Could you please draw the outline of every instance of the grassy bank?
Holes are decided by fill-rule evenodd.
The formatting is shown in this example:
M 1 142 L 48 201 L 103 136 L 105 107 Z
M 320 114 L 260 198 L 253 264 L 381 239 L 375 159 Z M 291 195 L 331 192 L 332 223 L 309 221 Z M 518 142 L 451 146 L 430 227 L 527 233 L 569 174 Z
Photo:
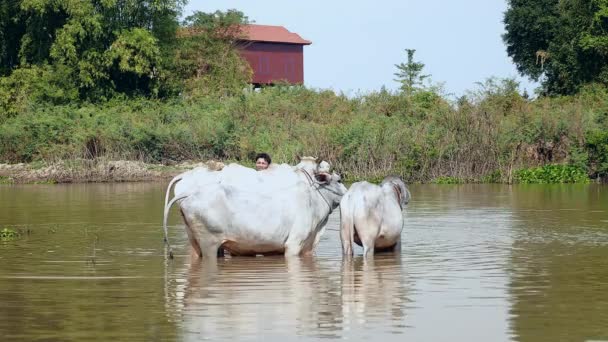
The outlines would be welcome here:
M 169 165 L 146 163 L 140 161 L 114 160 L 108 160 L 104 158 L 60 160 L 53 162 L 39 162 L 12 164 L 0 164 L 0 184 L 48 184 L 94 182 L 128 182 L 151 181 L 166 181 L 180 173 L 196 167 L 205 165 L 210 168 L 217 168 L 216 161 L 210 161 L 204 162 L 187 161 L 177 164 Z
M 529 100 L 519 95 L 509 82 L 488 81 L 481 89 L 455 101 L 449 101 L 439 91 L 422 91 L 410 96 L 382 91 L 352 98 L 310 89 L 277 87 L 230 97 L 205 97 L 194 100 L 159 101 L 142 99 L 116 100 L 102 104 L 54 105 L 31 103 L 19 114 L 0 116 L 0 162 L 9 164 L 28 163 L 27 169 L 62 165 L 61 170 L 80 170 L 76 177 L 56 177 L 55 181 L 73 181 L 136 180 L 137 177 L 109 177 L 109 160 L 119 160 L 141 163 L 149 178 L 165 177 L 177 171 L 173 166 L 187 160 L 231 160 L 251 165 L 251 158 L 259 151 L 268 151 L 276 162 L 294 163 L 298 154 L 319 156 L 329 161 L 351 181 L 362 179 L 377 179 L 389 174 L 399 174 L 408 182 L 456 183 L 461 182 L 539 182 L 544 182 L 576 182 L 608 178 L 608 91 L 601 87 L 589 87 L 575 96 Z M 16 173 L 5 170 L 2 175 L 5 180 Z

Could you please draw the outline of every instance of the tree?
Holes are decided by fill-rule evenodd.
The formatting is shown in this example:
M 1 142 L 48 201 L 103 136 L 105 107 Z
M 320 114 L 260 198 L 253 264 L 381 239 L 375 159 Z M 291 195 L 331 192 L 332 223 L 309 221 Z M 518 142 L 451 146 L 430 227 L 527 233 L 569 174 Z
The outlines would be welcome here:
M 25 33 L 25 28 L 23 23 L 18 16 L 20 12 L 20 2 L 14 1 L 0 0 L 0 77 L 7 75 L 19 64 L 19 60 L 18 56 L 20 39 Z
M 509 0 L 504 19 L 506 33 L 503 36 L 508 55 L 512 58 L 520 73 L 542 83 L 542 92 L 551 95 L 575 93 L 582 85 L 594 82 L 608 84 L 608 0 Z
M 116 95 L 168 97 L 178 94 L 192 95 L 233 93 L 242 90 L 251 74 L 247 63 L 241 59 L 236 48 L 242 25 L 249 22 L 244 13 L 234 10 L 211 13 L 196 12 L 180 25 L 178 18 L 186 0 L 0 0 L 0 77 L 8 78 L 0 82 L 0 94 L 9 94 L 10 101 L 0 101 L 0 110 L 7 107 L 1 103 L 21 103 L 11 107 L 14 114 L 31 100 L 50 99 L 55 103 L 74 98 L 74 89 L 79 99 L 96 101 L 110 98 Z M 31 89 L 50 90 L 51 96 L 34 96 Z M 45 81 L 51 82 L 44 86 L 29 83 Z M 66 96 L 59 96 L 60 88 L 65 86 Z
M 423 82 L 431 75 L 423 75 L 422 71 L 425 65 L 420 62 L 414 62 L 414 57 L 415 49 L 406 49 L 407 55 L 407 63 L 401 63 L 395 65 L 399 71 L 393 74 L 398 78 L 394 80 L 401 83 L 400 90 L 410 97 L 416 90 L 424 89 Z
M 2 0 L 0 7 L 0 76 L 9 75 L 17 68 L 40 67 L 44 70 L 62 70 L 69 72 L 68 78 L 77 86 L 82 98 L 97 98 L 117 92 L 131 94 L 151 95 L 158 91 L 159 74 L 163 68 L 163 60 L 161 52 L 171 45 L 178 27 L 178 17 L 186 0 L 89 0 L 69 1 L 47 0 Z M 54 66 L 49 69 L 45 65 Z
M 187 17 L 177 35 L 175 54 L 173 58 L 173 75 L 184 83 L 185 96 L 197 96 L 209 94 L 223 95 L 240 92 L 250 80 L 252 73 L 247 62 L 241 58 L 236 47 L 242 34 L 242 25 L 250 22 L 242 12 L 235 10 L 229 10 L 225 12 L 217 11 L 213 13 L 206 13 L 198 11 Z

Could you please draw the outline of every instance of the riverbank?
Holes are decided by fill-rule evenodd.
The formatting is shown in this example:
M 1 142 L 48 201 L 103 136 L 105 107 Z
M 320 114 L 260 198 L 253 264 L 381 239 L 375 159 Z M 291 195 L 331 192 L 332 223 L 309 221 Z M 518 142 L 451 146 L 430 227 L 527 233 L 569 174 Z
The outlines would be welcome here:
M 201 166 L 205 166 L 211 169 L 219 169 L 224 166 L 224 162 L 214 160 L 202 161 L 186 161 L 169 165 L 125 160 L 109 160 L 101 158 L 89 160 L 85 159 L 67 160 L 50 163 L 41 162 L 10 164 L 0 164 L 0 184 L 50 184 L 75 183 L 128 182 L 162 181 L 168 180 L 185 171 Z M 455 177 L 445 176 L 434 178 L 426 182 L 414 182 L 417 183 L 452 184 L 481 183 L 539 183 L 543 184 L 560 183 L 580 183 L 601 182 L 601 179 L 589 179 L 585 173 L 569 165 L 547 165 L 542 167 L 515 170 L 510 181 L 506 181 L 497 173 L 493 175 L 479 179 L 464 179 Z M 380 182 L 386 175 L 375 175 L 366 177 L 365 174 L 338 171 L 348 183 L 364 180 L 376 183 Z
M 0 164 L 0 184 L 48 184 L 71 183 L 104 182 L 134 182 L 167 180 L 187 170 L 201 166 L 205 166 L 213 168 L 217 167 L 217 162 L 211 160 L 206 162 L 198 161 L 187 161 L 172 165 L 155 164 L 138 161 L 97 159 L 95 160 L 82 160 L 62 161 L 51 163 L 38 163 Z

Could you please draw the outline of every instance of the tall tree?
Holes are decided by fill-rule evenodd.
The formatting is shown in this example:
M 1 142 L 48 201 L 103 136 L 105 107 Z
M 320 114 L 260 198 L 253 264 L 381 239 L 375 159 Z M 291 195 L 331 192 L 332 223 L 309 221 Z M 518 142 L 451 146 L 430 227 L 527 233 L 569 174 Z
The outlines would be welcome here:
M 407 55 L 407 62 L 405 63 L 396 64 L 398 72 L 393 74 L 398 78 L 394 80 L 401 84 L 400 89 L 408 96 L 412 95 L 416 91 L 424 88 L 424 80 L 431 76 L 423 74 L 422 71 L 425 65 L 423 63 L 414 61 L 414 57 L 415 49 L 406 49 Z
M 94 96 L 116 92 L 150 94 L 155 92 L 163 62 L 160 50 L 172 43 L 179 25 L 178 18 L 185 0 L 81 0 L 77 1 L 47 0 L 0 0 L 0 13 L 0 74 L 8 74 L 18 64 L 25 67 L 49 64 L 70 72 L 73 80 L 84 96 Z
M 608 0 L 509 0 L 504 19 L 506 32 L 503 36 L 508 55 L 512 58 L 520 73 L 542 83 L 543 92 L 547 94 L 568 94 L 576 92 L 582 85 L 594 82 L 608 84 Z
M 21 39 L 25 33 L 25 24 L 21 15 L 21 10 L 20 8 L 21 2 L 17 0 L 0 0 L 0 76 L 4 76 L 10 74 L 11 71 L 19 65 L 19 50 Z
M 217 11 L 212 13 L 196 12 L 186 18 L 178 34 L 176 53 L 173 59 L 174 75 L 185 81 L 185 94 L 189 96 L 198 96 L 212 93 L 219 95 L 240 92 L 250 79 L 252 74 L 247 62 L 240 57 L 236 46 L 242 34 L 242 25 L 250 22 L 242 12 L 235 10 L 229 10 L 225 12 Z
M 212 93 L 223 94 L 241 91 L 252 74 L 247 63 L 241 59 L 235 46 L 241 33 L 241 25 L 249 22 L 242 12 L 234 10 L 211 13 L 196 12 L 180 25 L 178 19 L 186 0 L 0 0 L 0 76 L 9 77 L 0 82 L 0 91 L 9 94 L 6 107 L 20 98 L 23 106 L 30 99 L 50 98 L 43 93 L 52 93 L 54 103 L 68 96 L 61 96 L 62 86 L 74 99 L 74 93 L 82 99 L 96 100 L 110 97 L 118 93 L 130 95 L 160 96 L 165 97 L 180 93 L 193 96 Z M 40 89 L 39 96 L 32 95 L 32 89 Z M 45 80 L 53 83 L 37 87 Z M 12 106 L 16 114 L 21 106 Z

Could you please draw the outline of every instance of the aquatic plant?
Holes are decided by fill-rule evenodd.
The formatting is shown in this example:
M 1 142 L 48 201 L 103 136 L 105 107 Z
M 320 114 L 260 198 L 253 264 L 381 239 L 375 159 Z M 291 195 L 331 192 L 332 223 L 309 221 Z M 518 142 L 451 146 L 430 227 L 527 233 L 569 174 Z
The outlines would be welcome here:
M 585 171 L 578 167 L 570 165 L 546 165 L 541 167 L 531 168 L 516 170 L 514 174 L 514 181 L 519 183 L 528 184 L 534 183 L 539 184 L 562 183 L 589 183 L 589 179 Z
M 0 230 L 0 240 L 6 241 L 9 240 L 13 240 L 20 237 L 21 235 L 21 233 L 15 230 L 8 228 L 4 228 Z

